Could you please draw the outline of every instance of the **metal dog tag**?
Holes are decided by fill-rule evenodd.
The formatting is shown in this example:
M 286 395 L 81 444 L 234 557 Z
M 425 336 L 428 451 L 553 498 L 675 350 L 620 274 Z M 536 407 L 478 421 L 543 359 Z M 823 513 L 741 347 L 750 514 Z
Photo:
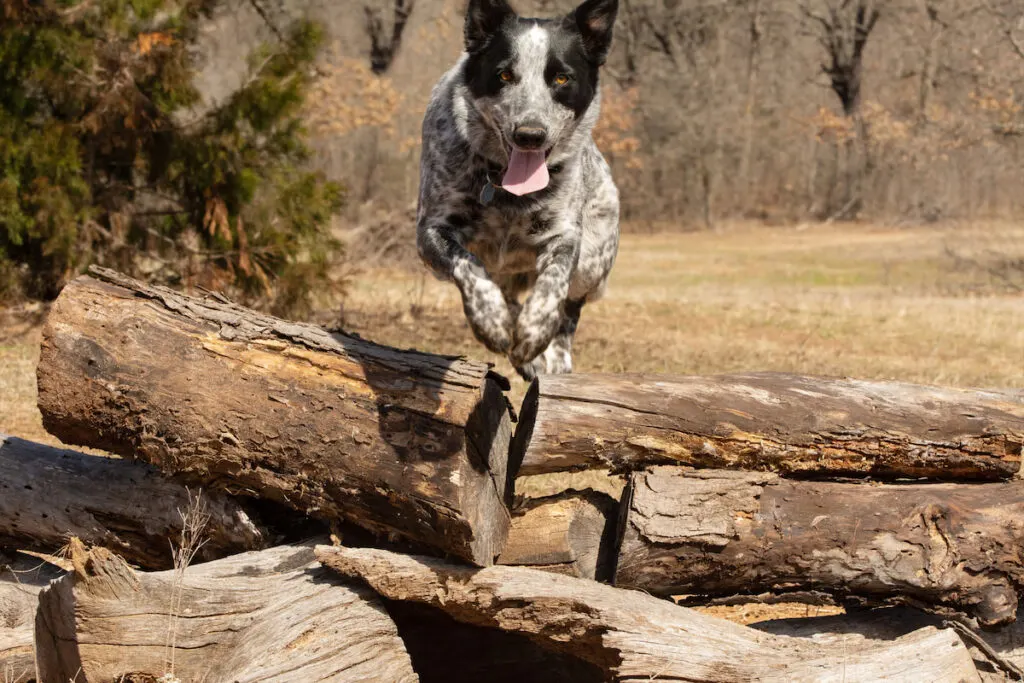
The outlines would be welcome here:
M 480 193 L 479 200 L 483 205 L 489 205 L 492 201 L 495 194 L 495 187 L 489 180 L 484 186 Z

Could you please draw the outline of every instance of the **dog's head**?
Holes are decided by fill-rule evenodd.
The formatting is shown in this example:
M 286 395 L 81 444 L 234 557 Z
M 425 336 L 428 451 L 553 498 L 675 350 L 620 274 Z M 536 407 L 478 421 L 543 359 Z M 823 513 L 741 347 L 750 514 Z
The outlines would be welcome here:
M 599 68 L 604 62 L 610 47 L 618 0 L 587 0 L 565 17 L 545 20 L 520 18 L 504 0 L 470 0 L 465 21 L 465 44 L 468 55 L 465 61 L 463 77 L 473 108 L 478 112 L 491 135 L 497 138 L 488 148 L 500 144 L 511 169 L 518 164 L 527 175 L 562 142 L 572 137 L 581 124 L 593 126 L 592 106 L 597 98 Z

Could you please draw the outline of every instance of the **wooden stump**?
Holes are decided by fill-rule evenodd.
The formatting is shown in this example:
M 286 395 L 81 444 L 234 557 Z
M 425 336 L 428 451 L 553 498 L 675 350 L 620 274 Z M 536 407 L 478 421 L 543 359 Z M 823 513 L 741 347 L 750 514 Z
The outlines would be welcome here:
M 804 639 L 771 636 L 643 594 L 571 577 L 519 567 L 496 566 L 477 570 L 429 558 L 401 555 L 381 550 L 318 546 L 316 553 L 322 564 L 344 576 L 361 579 L 386 598 L 434 606 L 461 622 L 523 634 L 537 642 L 600 667 L 609 680 L 632 681 L 668 680 L 705 681 L 839 681 L 922 680 L 956 683 L 981 681 L 970 655 L 955 632 L 925 628 L 892 642 L 870 644 L 855 652 Z
M 148 569 L 165 569 L 173 565 L 170 543 L 180 541 L 184 516 L 190 509 L 204 517 L 206 542 L 199 550 L 197 562 L 261 547 L 266 535 L 234 500 L 220 492 L 189 491 L 147 464 L 60 449 L 0 434 L 0 545 L 56 554 L 73 535 L 92 545 L 101 545 Z
M 515 510 L 507 543 L 498 560 L 498 564 L 527 566 L 577 577 L 607 581 L 611 580 L 616 554 L 616 524 L 619 510 L 618 501 L 605 494 L 587 490 L 583 491 L 568 491 L 549 497 L 528 500 Z
M 1024 544 L 1024 483 L 876 485 L 786 480 L 770 473 L 749 473 L 658 467 L 651 472 L 635 473 L 624 497 L 625 518 L 615 580 L 616 585 L 637 588 L 659 595 L 694 594 L 721 595 L 814 590 L 886 600 L 910 599 L 968 611 L 987 627 L 1014 620 L 1018 589 L 1024 587 L 1024 567 L 1019 550 Z
M 777 471 L 789 475 L 820 476 L 832 475 L 955 480 L 997 480 L 1010 478 L 1019 471 L 1024 431 L 1024 401 L 1015 393 L 939 388 L 896 383 L 830 379 L 768 373 L 698 377 L 622 375 L 578 375 L 544 376 L 528 395 L 522 410 L 525 427 L 518 429 L 510 461 L 523 463 L 519 474 L 526 475 L 580 468 L 606 468 L 623 472 L 654 464 L 680 464 L 702 467 Z
M 116 556 L 100 547 L 87 552 L 76 539 L 70 549 L 75 572 L 42 592 L 34 631 L 41 682 L 153 680 L 170 673 L 179 680 L 253 682 L 385 681 L 410 682 L 418 680 L 393 623 L 375 596 L 364 588 L 345 585 L 314 564 L 311 547 L 285 546 L 242 554 L 177 571 L 138 574 Z
M 46 428 L 63 440 L 146 460 L 191 482 L 235 493 L 267 498 L 321 519 L 342 518 L 379 533 L 398 534 L 485 566 L 501 552 L 509 524 L 507 455 L 511 426 L 500 378 L 481 363 L 386 347 L 310 325 L 287 322 L 218 300 L 189 297 L 165 288 L 148 286 L 106 270 L 93 269 L 93 277 L 81 277 L 68 284 L 53 306 L 44 334 L 38 375 L 40 407 Z

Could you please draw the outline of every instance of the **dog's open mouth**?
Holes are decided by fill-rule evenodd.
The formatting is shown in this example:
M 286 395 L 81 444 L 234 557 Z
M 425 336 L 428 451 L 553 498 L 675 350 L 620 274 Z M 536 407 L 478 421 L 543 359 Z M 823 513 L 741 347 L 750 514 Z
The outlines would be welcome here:
M 502 179 L 502 188 L 511 193 L 520 196 L 542 190 L 548 186 L 550 179 L 546 161 L 552 150 L 525 150 L 512 146 L 510 153 L 509 163 Z

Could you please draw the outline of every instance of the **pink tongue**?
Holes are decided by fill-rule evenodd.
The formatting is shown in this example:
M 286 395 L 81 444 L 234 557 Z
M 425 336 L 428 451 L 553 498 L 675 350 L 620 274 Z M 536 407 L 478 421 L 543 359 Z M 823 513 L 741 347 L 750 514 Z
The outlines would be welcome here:
M 549 174 L 546 164 L 545 153 L 541 151 L 525 151 L 513 148 L 508 167 L 502 179 L 502 188 L 511 193 L 520 196 L 544 189 L 549 183 Z

